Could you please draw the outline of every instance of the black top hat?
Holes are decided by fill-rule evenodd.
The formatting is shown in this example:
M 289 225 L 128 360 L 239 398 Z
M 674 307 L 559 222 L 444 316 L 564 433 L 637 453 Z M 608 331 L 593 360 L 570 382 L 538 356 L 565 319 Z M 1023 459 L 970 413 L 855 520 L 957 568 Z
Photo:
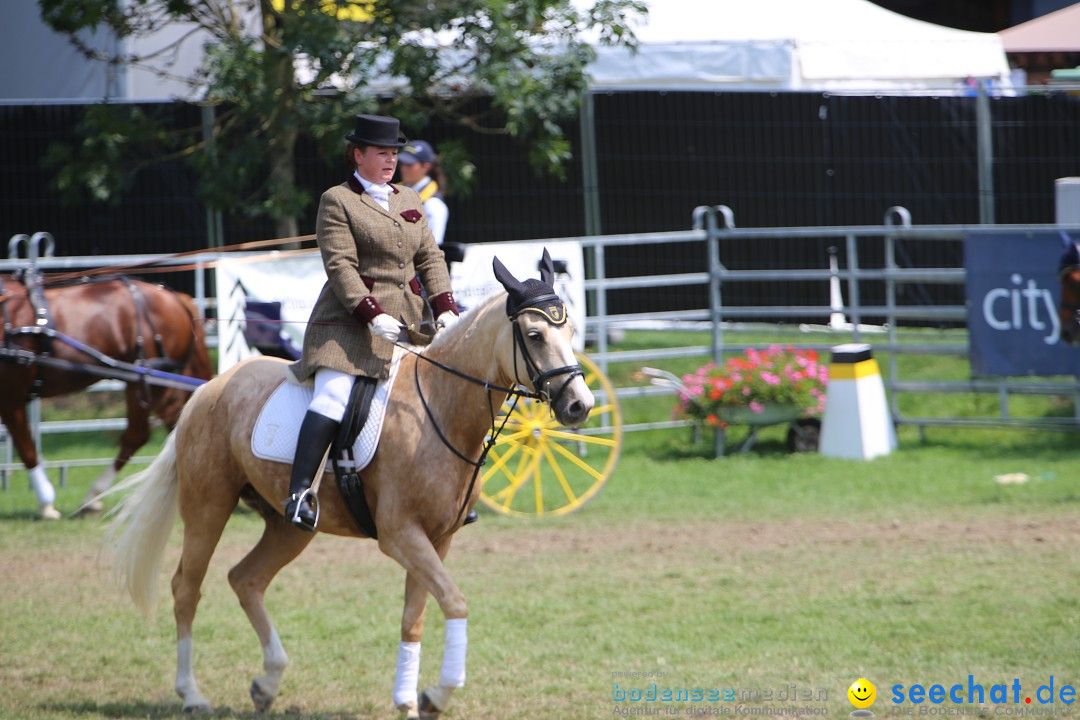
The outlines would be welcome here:
M 362 114 L 356 116 L 354 132 L 346 137 L 346 139 L 357 144 L 370 146 L 400 148 L 406 145 L 408 141 L 406 137 L 400 133 L 399 121 L 395 118 L 383 116 Z

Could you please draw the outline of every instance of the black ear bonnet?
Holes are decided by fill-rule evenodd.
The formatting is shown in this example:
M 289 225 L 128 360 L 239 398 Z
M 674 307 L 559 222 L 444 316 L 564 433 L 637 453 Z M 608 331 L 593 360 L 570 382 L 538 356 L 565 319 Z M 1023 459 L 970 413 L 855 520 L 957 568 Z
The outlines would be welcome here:
M 554 273 L 554 266 L 546 248 L 540 264 L 541 279 L 527 279 L 522 282 L 513 277 L 497 257 L 493 258 L 493 269 L 496 277 L 506 290 L 508 294 L 506 305 L 507 316 L 514 318 L 523 312 L 535 312 L 541 314 L 554 325 L 561 325 L 566 322 L 567 317 L 564 304 L 553 289 Z

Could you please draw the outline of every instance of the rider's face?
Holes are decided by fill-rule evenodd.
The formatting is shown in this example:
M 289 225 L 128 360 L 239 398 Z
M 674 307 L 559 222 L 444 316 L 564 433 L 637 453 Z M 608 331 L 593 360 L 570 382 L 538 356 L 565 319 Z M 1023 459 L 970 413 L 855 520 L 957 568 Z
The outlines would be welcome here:
M 361 177 L 370 182 L 380 184 L 387 183 L 392 179 L 397 165 L 398 149 L 381 147 L 368 146 L 363 148 L 354 149 L 354 160 L 356 164 L 358 173 Z

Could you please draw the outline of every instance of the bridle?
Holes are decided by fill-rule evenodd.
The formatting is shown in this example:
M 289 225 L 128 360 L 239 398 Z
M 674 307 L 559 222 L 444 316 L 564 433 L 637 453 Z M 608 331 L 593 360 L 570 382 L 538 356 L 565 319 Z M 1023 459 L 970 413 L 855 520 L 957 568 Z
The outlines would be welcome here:
M 564 303 L 556 294 L 549 294 L 531 299 L 528 305 L 519 308 L 508 316 L 513 325 L 514 361 L 515 382 L 521 384 L 517 361 L 519 350 L 525 366 L 525 370 L 534 389 L 543 401 L 553 406 L 559 401 L 571 382 L 577 377 L 585 375 L 578 363 L 542 371 L 531 355 L 518 319 L 525 313 L 533 313 L 542 316 L 547 322 L 556 327 L 563 325 L 568 321 Z M 553 397 L 547 389 L 553 378 L 566 376 Z
M 414 365 L 414 378 L 419 398 L 427 416 L 441 441 L 454 455 L 474 469 L 457 515 L 448 532 L 458 527 L 464 515 L 481 469 L 486 463 L 487 457 L 514 411 L 520 398 L 528 398 L 554 405 L 562 396 L 573 378 L 585 375 L 578 364 L 542 371 L 529 352 L 518 320 L 524 312 L 540 313 L 550 323 L 557 326 L 567 322 L 564 303 L 555 294 L 537 297 L 508 315 L 513 327 L 514 387 L 506 388 L 477 378 L 429 357 L 405 345 L 398 346 L 415 355 L 418 361 Z M 488 395 L 488 405 L 491 418 L 491 430 L 479 457 L 475 461 L 469 458 L 452 444 L 433 413 L 420 384 L 419 367 L 421 359 L 455 376 L 484 388 Z M 512 398 L 509 410 L 499 423 L 491 396 L 494 391 Z M 517 357 L 519 349 L 534 391 L 525 390 L 519 378 Z M 568 376 L 553 397 L 545 389 L 552 379 L 564 375 Z

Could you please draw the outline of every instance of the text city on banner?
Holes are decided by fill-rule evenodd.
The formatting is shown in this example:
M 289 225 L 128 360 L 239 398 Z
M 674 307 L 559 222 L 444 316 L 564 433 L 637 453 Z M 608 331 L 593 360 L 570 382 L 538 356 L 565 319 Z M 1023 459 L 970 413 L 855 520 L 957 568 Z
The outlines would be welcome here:
M 1061 291 L 1058 279 L 1058 267 L 1067 243 L 1075 239 L 1058 232 L 995 234 L 974 232 L 965 238 L 964 255 L 970 364 L 973 375 L 1024 376 L 1080 374 L 1080 350 L 1061 341 L 1061 323 L 1058 312 Z

